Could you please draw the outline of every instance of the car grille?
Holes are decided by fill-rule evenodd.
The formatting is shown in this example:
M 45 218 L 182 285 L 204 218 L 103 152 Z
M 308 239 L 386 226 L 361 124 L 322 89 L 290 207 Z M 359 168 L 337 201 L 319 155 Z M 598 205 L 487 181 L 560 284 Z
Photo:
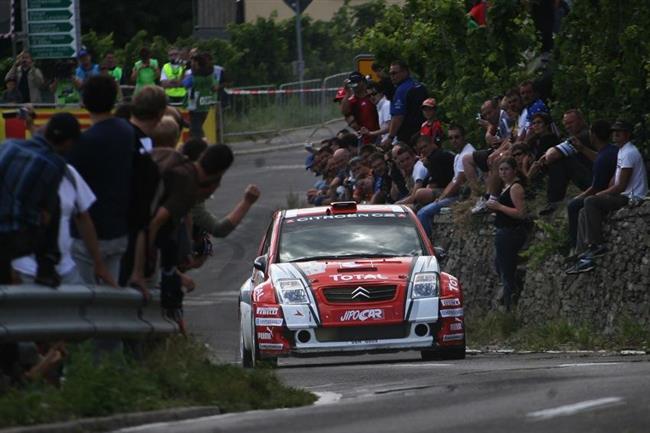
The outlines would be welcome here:
M 316 339 L 320 342 L 355 341 L 391 339 L 406 338 L 409 334 L 410 330 L 408 324 L 399 324 L 395 325 L 386 325 L 364 326 L 326 328 L 315 328 Z
M 397 286 L 393 285 L 389 286 L 357 286 L 346 287 L 335 287 L 323 289 L 323 294 L 328 303 L 362 303 L 386 301 L 392 300 L 395 296 Z

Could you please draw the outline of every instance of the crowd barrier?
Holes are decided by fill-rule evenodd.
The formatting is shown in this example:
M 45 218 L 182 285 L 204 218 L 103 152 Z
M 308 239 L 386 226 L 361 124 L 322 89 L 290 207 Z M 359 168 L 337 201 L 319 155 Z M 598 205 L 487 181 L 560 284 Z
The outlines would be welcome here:
M 19 105 L 0 105 L 0 141 L 10 138 L 26 139 L 30 137 L 25 120 L 18 115 Z M 90 115 L 86 110 L 76 105 L 59 106 L 45 105 L 36 105 L 34 109 L 36 116 L 34 123 L 36 128 L 44 126 L 52 115 L 59 112 L 69 112 L 75 116 L 79 121 L 83 130 L 87 129 L 90 125 Z M 206 139 L 209 143 L 216 143 L 221 142 L 219 136 L 219 123 L 217 107 L 213 107 L 210 111 L 203 127 L 204 132 Z M 178 108 L 185 120 L 189 125 L 189 113 L 187 109 L 179 107 Z M 181 138 L 184 143 L 189 137 L 189 131 L 185 129 Z
M 176 323 L 165 318 L 162 313 L 159 293 L 152 290 L 152 297 L 146 302 L 141 293 L 133 289 L 75 285 L 63 285 L 55 289 L 43 286 L 27 285 L 0 286 L 0 342 L 17 341 L 40 341 L 79 340 L 95 337 L 135 337 L 140 338 L 149 336 L 178 333 L 179 329 Z

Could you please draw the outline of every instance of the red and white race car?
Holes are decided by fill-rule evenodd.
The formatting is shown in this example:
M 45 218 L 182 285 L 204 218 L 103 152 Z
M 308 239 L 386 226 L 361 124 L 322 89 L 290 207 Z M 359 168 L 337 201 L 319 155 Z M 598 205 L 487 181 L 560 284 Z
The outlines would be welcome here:
M 241 359 L 244 366 L 253 367 L 261 358 L 276 362 L 278 356 L 333 354 L 419 350 L 423 359 L 447 358 L 458 359 L 465 357 L 465 341 L 462 288 L 457 278 L 441 271 L 433 248 L 413 212 L 405 206 L 391 205 L 357 205 L 353 202 L 343 202 L 324 207 L 286 210 L 276 212 L 261 244 L 252 275 L 242 286 L 239 299 Z

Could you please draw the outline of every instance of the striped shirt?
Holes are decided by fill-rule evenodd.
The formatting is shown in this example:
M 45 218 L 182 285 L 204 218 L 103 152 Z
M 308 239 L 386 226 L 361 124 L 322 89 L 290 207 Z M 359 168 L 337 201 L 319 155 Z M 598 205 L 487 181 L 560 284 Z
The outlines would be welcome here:
M 42 136 L 37 136 L 29 140 L 9 140 L 0 146 L 0 233 L 8 233 L 39 226 L 41 222 L 41 210 L 50 210 L 58 206 L 58 189 L 64 172 L 65 164 L 64 160 L 55 153 L 51 145 Z

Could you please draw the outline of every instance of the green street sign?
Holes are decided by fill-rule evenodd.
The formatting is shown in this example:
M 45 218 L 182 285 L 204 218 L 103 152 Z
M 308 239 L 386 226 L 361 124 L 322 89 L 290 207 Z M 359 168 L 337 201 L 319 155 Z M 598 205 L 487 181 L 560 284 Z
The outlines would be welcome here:
M 74 40 L 73 35 L 38 35 L 36 36 L 29 36 L 29 42 L 30 46 L 38 46 L 61 45 L 70 45 Z
M 73 28 L 72 24 L 68 22 L 55 22 L 49 23 L 45 22 L 43 23 L 39 23 L 29 24 L 29 29 L 28 31 L 30 35 L 36 34 L 49 33 L 66 33 L 70 32 Z
M 30 10 L 28 13 L 28 22 L 37 22 L 60 21 L 69 21 L 73 15 L 71 11 L 67 10 L 38 10 L 34 11 Z
M 31 47 L 30 50 L 31 53 L 34 58 L 42 59 L 49 58 L 51 59 L 68 58 L 72 57 L 75 53 L 75 50 L 71 46 L 67 46 L 49 47 L 41 46 L 39 47 Z
M 73 0 L 28 0 L 28 4 L 27 9 L 40 9 L 61 8 L 69 8 L 72 4 Z

